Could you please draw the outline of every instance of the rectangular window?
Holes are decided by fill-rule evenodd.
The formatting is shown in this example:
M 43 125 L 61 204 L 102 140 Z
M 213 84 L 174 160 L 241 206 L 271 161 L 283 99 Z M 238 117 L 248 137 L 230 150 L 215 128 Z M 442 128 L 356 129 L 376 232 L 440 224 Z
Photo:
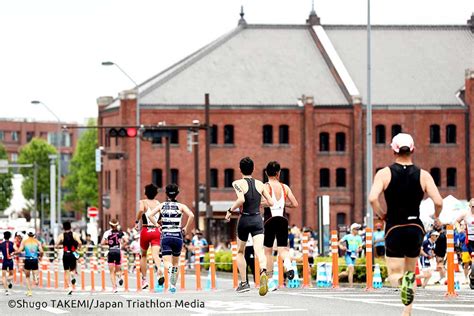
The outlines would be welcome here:
M 289 144 L 289 126 L 287 125 L 280 125 L 279 128 L 279 143 L 282 144 Z
M 0 141 L 3 141 L 4 139 L 4 131 L 0 131 Z
M 171 169 L 171 183 L 175 183 L 175 184 L 179 185 L 179 170 L 177 169 Z
M 159 188 L 162 188 L 163 186 L 162 169 L 152 169 L 152 183 Z
M 12 131 L 11 134 L 11 140 L 15 142 L 18 142 L 19 140 L 19 132 L 16 131 Z
M 329 169 L 327 168 L 322 168 L 319 173 L 320 175 L 320 187 L 329 187 L 330 185 L 330 176 Z
M 393 124 L 395 125 L 392 125 L 391 130 L 392 138 L 397 135 L 397 134 L 402 133 L 402 129 L 401 125 L 397 124 Z
M 71 147 L 71 134 L 69 133 L 63 132 L 61 135 L 61 146 L 64 147 Z
M 440 142 L 440 126 L 435 124 L 430 126 L 430 143 L 433 144 L 439 144 Z
M 234 126 L 232 125 L 225 125 L 224 128 L 224 144 L 234 144 Z
M 33 139 L 35 133 L 33 131 L 29 131 L 27 132 L 26 133 L 26 141 L 29 142 Z
M 337 132 L 339 133 L 336 133 L 336 151 L 340 152 L 344 152 L 345 150 L 345 133 L 341 132 Z
M 217 188 L 218 186 L 218 170 L 216 169 L 211 169 L 210 172 L 210 187 L 213 188 Z
M 437 187 L 441 186 L 441 175 L 440 168 L 432 168 L 430 171 L 430 173 Z
M 377 125 L 375 131 L 375 140 L 376 144 L 385 144 L 386 140 L 385 126 L 383 125 Z
M 56 147 L 58 146 L 58 133 L 52 132 L 48 132 L 48 143 Z
M 336 187 L 346 187 L 346 169 L 344 168 L 337 168 L 336 171 Z
M 179 144 L 179 130 L 171 130 L 170 144 Z
M 210 129 L 210 144 L 218 144 L 218 126 L 216 125 L 212 125 Z
M 456 142 L 456 125 L 452 124 L 448 124 L 446 128 L 446 143 L 451 144 L 455 144 Z
M 232 183 L 234 180 L 234 170 L 232 169 L 225 169 L 224 174 L 224 182 L 225 180 L 224 186 L 227 188 L 232 187 Z
M 264 125 L 263 128 L 263 144 L 272 144 L 273 142 L 273 127 L 270 125 Z
M 321 132 L 319 135 L 319 139 L 320 143 L 319 145 L 320 149 L 321 152 L 325 152 L 329 151 L 329 133 L 325 132 Z
M 280 176 L 279 178 L 280 182 L 281 182 L 289 186 L 290 184 L 290 174 L 289 169 L 285 168 L 282 168 L 280 172 Z

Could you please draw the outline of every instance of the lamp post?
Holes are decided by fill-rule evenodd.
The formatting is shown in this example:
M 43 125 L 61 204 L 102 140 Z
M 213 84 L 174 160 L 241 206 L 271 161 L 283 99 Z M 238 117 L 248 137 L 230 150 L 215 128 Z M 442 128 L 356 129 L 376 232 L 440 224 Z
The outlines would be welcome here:
M 139 208 L 139 203 L 141 195 L 140 190 L 141 168 L 140 145 L 140 138 L 136 136 L 136 210 L 140 209 Z M 140 126 L 140 118 L 139 95 L 139 87 L 136 81 L 130 76 L 116 63 L 110 61 L 101 62 L 103 66 L 115 66 L 134 84 L 136 92 L 136 127 Z
M 31 103 L 37 105 L 42 105 L 55 117 L 58 122 L 58 129 L 57 136 L 58 134 L 57 142 L 57 146 L 58 155 L 57 160 L 58 158 L 58 164 L 57 168 L 58 172 L 57 179 L 57 224 L 59 225 L 61 222 L 61 142 L 62 138 L 61 127 L 61 121 L 59 117 L 44 103 L 40 101 L 36 100 L 32 100 Z M 50 201 L 53 201 L 52 197 Z
M 371 189 L 372 183 L 373 168 L 372 153 L 372 115 L 371 92 L 371 33 L 370 10 L 370 0 L 367 0 L 367 68 L 367 95 L 366 118 L 366 140 L 367 146 L 366 155 L 366 193 L 367 223 L 367 227 L 373 229 L 373 211 L 371 206 L 368 200 L 368 196 Z

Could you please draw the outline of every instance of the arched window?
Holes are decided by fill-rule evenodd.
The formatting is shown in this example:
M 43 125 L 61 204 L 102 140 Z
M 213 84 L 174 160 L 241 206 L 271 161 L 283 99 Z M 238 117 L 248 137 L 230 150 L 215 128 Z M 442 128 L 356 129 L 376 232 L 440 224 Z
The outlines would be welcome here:
M 282 168 L 280 172 L 280 176 L 279 178 L 280 182 L 281 182 L 289 186 L 290 184 L 290 174 L 289 169 L 285 168 Z
M 287 125 L 280 125 L 279 128 L 279 143 L 282 144 L 289 144 L 289 126 Z
M 336 133 L 336 151 L 340 152 L 344 152 L 345 150 L 345 138 L 346 140 L 345 133 L 343 132 L 340 132 Z
M 456 142 L 456 125 L 452 124 L 450 124 L 446 126 L 446 143 L 451 144 L 455 144 Z
M 224 174 L 224 186 L 227 188 L 232 187 L 232 183 L 234 180 L 234 170 L 232 169 L 225 169 Z
M 440 187 L 441 185 L 441 173 L 440 168 L 434 167 L 436 168 L 431 168 L 430 173 L 436 185 L 436 186 Z
M 457 172 L 456 168 L 447 168 L 447 186 L 450 187 L 456 187 L 457 177 Z
M 263 143 L 266 144 L 273 144 L 273 127 L 270 125 L 264 125 L 263 128 Z
M 346 213 L 342 212 L 338 212 L 337 215 L 336 220 L 337 226 L 347 225 L 346 224 Z
M 218 186 L 218 169 L 216 169 L 212 168 L 211 170 L 210 168 L 210 187 L 213 188 L 217 188 Z
M 163 186 L 162 169 L 153 169 L 152 172 L 152 183 L 159 188 L 162 188 Z
M 375 134 L 376 140 L 375 138 L 376 144 L 384 144 L 386 143 L 386 139 L 385 126 L 383 125 L 377 125 L 375 129 L 376 135 Z
M 216 125 L 212 125 L 210 129 L 210 143 L 213 144 L 217 144 L 218 142 L 218 126 Z
M 336 171 L 336 187 L 346 187 L 346 169 L 344 168 L 337 168 Z
M 330 185 L 330 173 L 328 168 L 323 168 L 319 170 L 320 178 L 320 187 L 329 187 Z
M 397 124 L 393 124 L 395 125 L 392 125 L 391 130 L 391 134 L 392 138 L 397 135 L 397 134 L 402 133 L 402 129 L 401 125 Z
M 324 152 L 329 151 L 329 133 L 325 132 L 321 132 L 319 136 L 320 146 L 320 151 Z
M 179 170 L 177 169 L 171 169 L 171 183 L 175 183 L 175 184 L 179 185 Z
M 440 126 L 436 124 L 434 124 L 430 126 L 430 143 L 433 144 L 439 144 L 440 142 Z
M 224 144 L 234 144 L 234 126 L 232 125 L 225 125 L 224 128 Z

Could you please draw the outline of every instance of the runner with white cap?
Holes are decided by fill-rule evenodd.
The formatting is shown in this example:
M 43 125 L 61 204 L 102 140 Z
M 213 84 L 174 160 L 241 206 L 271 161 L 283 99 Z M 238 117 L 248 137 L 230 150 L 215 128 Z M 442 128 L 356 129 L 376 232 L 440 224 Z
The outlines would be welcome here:
M 349 281 L 349 286 L 352 287 L 353 285 L 354 265 L 355 266 L 356 259 L 362 250 L 362 246 L 363 244 L 361 236 L 359 234 L 359 230 L 361 227 L 361 225 L 357 223 L 353 223 L 350 228 L 350 234 L 345 235 L 339 242 L 339 246 L 341 249 L 346 251 L 345 255 L 345 259 L 347 267 L 347 270 L 339 274 L 339 278 L 347 276 Z
M 433 200 L 435 207 L 435 219 L 439 216 L 443 201 L 431 175 L 426 171 L 415 166 L 412 161 L 412 155 L 415 148 L 413 138 L 409 134 L 399 133 L 392 140 L 391 147 L 395 156 L 395 160 L 393 164 L 378 171 L 375 176 L 369 199 L 374 211 L 379 218 L 386 221 L 386 233 L 385 237 L 386 247 L 386 257 L 388 272 L 388 278 L 393 286 L 401 285 L 401 300 L 405 307 L 403 314 L 408 316 L 411 312 L 414 295 L 415 274 L 416 262 L 420 254 L 424 233 L 423 224 L 419 218 L 420 214 L 419 207 L 425 193 Z M 387 210 L 382 209 L 378 198 L 383 192 L 387 206 Z
M 109 267 L 112 286 L 112 292 L 115 293 L 117 292 L 117 284 L 116 279 L 118 275 L 120 287 L 123 283 L 123 280 L 121 276 L 121 242 L 124 235 L 122 231 L 118 230 L 119 223 L 117 219 L 113 219 L 109 223 L 110 227 L 111 228 L 104 233 L 101 245 L 108 245 L 109 249 L 107 259 Z

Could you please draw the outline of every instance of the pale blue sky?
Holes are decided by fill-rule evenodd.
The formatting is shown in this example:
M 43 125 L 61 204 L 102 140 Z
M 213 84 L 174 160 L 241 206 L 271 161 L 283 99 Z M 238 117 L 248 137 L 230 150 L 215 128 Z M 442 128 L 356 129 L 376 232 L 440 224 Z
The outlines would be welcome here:
M 0 2 L 0 89 L 2 96 L 0 107 L 0 117 L 11 117 L 41 120 L 53 120 L 52 116 L 41 107 L 29 104 L 32 99 L 43 100 L 61 119 L 82 123 L 85 117 L 97 116 L 96 97 L 104 95 L 115 96 L 122 90 L 133 86 L 116 68 L 100 66 L 102 61 L 109 60 L 116 62 L 137 81 L 141 82 L 235 27 L 239 18 L 240 4 L 244 5 L 247 23 L 303 24 L 311 8 L 311 0 L 175 0 L 171 1 L 155 0 L 16 0 Z M 474 0 L 372 0 L 372 24 L 464 24 L 474 10 Z M 367 0 L 315 0 L 315 9 L 324 24 L 366 24 Z

